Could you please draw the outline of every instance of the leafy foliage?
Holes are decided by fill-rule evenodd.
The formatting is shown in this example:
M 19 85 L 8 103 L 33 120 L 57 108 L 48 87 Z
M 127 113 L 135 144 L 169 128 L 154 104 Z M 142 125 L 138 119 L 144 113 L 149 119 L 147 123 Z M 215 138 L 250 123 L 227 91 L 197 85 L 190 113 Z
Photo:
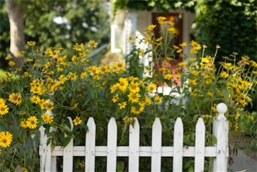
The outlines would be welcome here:
M 223 0 L 218 1 L 214 0 L 201 0 L 197 2 L 196 11 L 196 24 L 195 34 L 196 40 L 202 44 L 206 44 L 210 48 L 206 49 L 207 53 L 212 54 L 215 50 L 215 45 L 218 44 L 223 48 L 219 51 L 218 60 L 219 62 L 222 56 L 226 56 L 232 52 L 236 52 L 240 55 L 247 55 L 253 60 L 257 61 L 257 50 L 256 52 L 257 38 L 256 36 L 257 32 L 257 27 L 256 18 L 257 12 L 256 1 L 252 0 L 244 1 L 246 0 L 233 0 L 227 1 Z
M 47 0 L 42 1 L 34 0 L 19 0 L 15 1 L 23 8 L 24 15 L 25 35 L 26 41 L 35 41 L 41 44 L 41 50 L 51 46 L 58 47 L 66 47 L 66 53 L 71 52 L 72 46 L 77 42 L 84 43 L 90 40 L 94 40 L 100 44 L 107 43 L 109 42 L 109 23 L 108 8 L 105 0 L 89 0 L 91 1 L 80 0 L 76 1 L 72 0 L 55 0 L 57 1 Z M 9 27 L 8 16 L 4 8 L 4 1 L 0 1 L 1 13 L 1 22 L 0 26 L 1 32 L 0 41 L 1 39 L 0 58 L 2 59 L 7 56 L 6 51 L 9 47 Z

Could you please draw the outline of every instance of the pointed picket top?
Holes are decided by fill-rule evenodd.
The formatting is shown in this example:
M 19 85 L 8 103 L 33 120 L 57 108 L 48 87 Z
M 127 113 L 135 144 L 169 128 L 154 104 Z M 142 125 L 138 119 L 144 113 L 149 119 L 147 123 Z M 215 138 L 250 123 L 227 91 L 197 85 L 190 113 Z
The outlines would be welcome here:
M 112 126 L 116 127 L 117 129 L 116 121 L 114 117 L 110 117 L 112 118 L 110 119 L 108 124 L 108 128 Z
M 137 118 L 134 118 L 134 125 L 133 127 L 131 123 L 130 125 L 129 132 L 129 171 L 133 171 L 134 172 L 139 171 L 139 152 L 140 136 L 139 132 L 140 132 L 139 122 L 138 122 Z
M 162 127 L 161 122 L 159 118 L 155 118 L 155 120 L 152 127 L 152 148 L 151 167 L 151 171 L 161 171 L 161 156 L 162 138 Z
M 173 165 L 173 171 L 176 172 L 182 172 L 183 168 L 183 124 L 181 118 L 177 118 L 175 123 L 174 130 L 174 148 Z
M 112 117 L 109 122 L 108 125 L 108 130 L 107 147 L 108 150 L 107 155 L 107 171 L 110 172 L 114 172 L 116 171 L 117 155 L 117 125 L 114 117 Z
M 94 171 L 95 171 L 95 149 L 96 131 L 96 126 L 93 118 L 91 116 L 87 122 L 88 130 L 86 134 L 86 150 L 85 148 L 86 154 L 86 158 L 85 171 L 89 172 Z
M 202 171 L 204 171 L 204 163 L 205 145 L 205 127 L 204 122 L 202 118 L 199 118 L 196 125 L 196 129 L 195 150 L 195 158 L 194 167 L 195 172 Z
M 74 126 L 73 122 L 71 117 L 67 117 L 69 120 L 71 126 L 71 130 L 73 130 Z

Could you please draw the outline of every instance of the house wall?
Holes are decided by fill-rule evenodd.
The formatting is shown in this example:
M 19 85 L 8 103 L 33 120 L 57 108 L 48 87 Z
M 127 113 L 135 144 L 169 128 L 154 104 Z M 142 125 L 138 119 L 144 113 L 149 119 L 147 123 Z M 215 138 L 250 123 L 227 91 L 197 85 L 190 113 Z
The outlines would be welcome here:
M 159 12 L 154 10 L 152 11 L 137 11 L 131 10 L 127 11 L 123 11 L 119 10 L 116 14 L 112 22 L 111 31 L 112 29 L 111 36 L 111 51 L 115 53 L 119 53 L 120 52 L 124 54 L 128 54 L 126 53 L 129 52 L 129 45 L 127 41 L 130 34 L 139 36 L 139 38 L 144 38 L 144 34 L 145 30 L 148 25 L 152 24 L 152 13 L 155 12 Z M 195 18 L 195 14 L 188 12 L 184 10 L 171 10 L 168 12 L 180 13 L 182 14 L 183 22 L 183 42 L 186 42 L 189 46 L 190 40 L 191 42 L 190 36 L 192 33 L 192 25 Z M 183 52 L 186 54 L 190 54 L 190 47 L 188 46 L 186 47 L 185 47 Z M 144 48 L 144 44 L 143 47 L 141 48 Z

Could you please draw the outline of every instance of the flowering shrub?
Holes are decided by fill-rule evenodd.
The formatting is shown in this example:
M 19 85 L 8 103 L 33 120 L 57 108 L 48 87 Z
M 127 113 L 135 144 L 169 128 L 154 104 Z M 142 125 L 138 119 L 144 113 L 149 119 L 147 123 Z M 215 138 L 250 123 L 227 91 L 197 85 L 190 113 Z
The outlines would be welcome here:
M 194 127 L 198 117 L 203 117 L 206 124 L 207 132 L 206 146 L 215 143 L 215 138 L 211 134 L 211 124 L 217 114 L 215 107 L 220 102 L 225 102 L 229 107 L 229 111 L 226 115 L 230 122 L 231 129 L 239 130 L 238 120 L 244 108 L 251 100 L 248 95 L 252 88 L 256 83 L 256 62 L 250 61 L 245 55 L 237 64 L 233 58 L 225 59 L 218 70 L 214 64 L 217 51 L 213 57 L 204 55 L 205 48 L 192 40 L 191 45 L 191 54 L 186 62 L 179 62 L 174 70 L 170 70 L 169 62 L 176 61 L 175 56 L 181 53 L 186 42 L 172 47 L 167 46 L 169 40 L 175 38 L 176 29 L 168 29 L 168 33 L 165 37 L 153 38 L 154 25 L 147 27 L 145 40 L 130 39 L 132 44 L 146 42 L 153 44 L 152 49 L 142 50 L 135 46 L 126 62 L 128 64 L 118 62 L 105 65 L 93 65 L 87 57 L 88 51 L 98 45 L 92 40 L 87 45 L 79 44 L 74 45 L 74 56 L 68 57 L 62 53 L 62 47 L 56 48 L 52 47 L 43 52 L 37 50 L 35 42 L 28 42 L 31 51 L 20 52 L 20 56 L 24 59 L 23 69 L 15 68 L 15 64 L 10 56 L 6 58 L 11 66 L 10 71 L 5 73 L 5 78 L 0 79 L 0 151 L 1 168 L 13 170 L 19 168 L 31 171 L 37 171 L 39 167 L 38 153 L 39 127 L 43 126 L 46 130 L 48 141 L 52 146 L 61 145 L 65 147 L 69 142 L 71 138 L 75 138 L 75 145 L 84 145 L 85 135 L 87 131 L 86 121 L 91 115 L 95 119 L 98 127 L 97 142 L 102 145 L 106 144 L 105 136 L 107 123 L 110 117 L 115 117 L 119 127 L 123 132 L 119 134 L 119 146 L 129 143 L 126 135 L 128 124 L 133 122 L 133 117 L 138 117 L 142 128 L 150 129 L 154 118 L 161 117 L 163 128 L 163 145 L 171 145 L 175 118 L 181 117 L 184 124 L 185 130 L 184 144 L 189 145 L 194 145 Z M 151 64 L 146 66 L 139 63 L 141 56 L 147 57 L 150 53 L 154 54 L 155 70 Z M 151 134 L 144 130 L 141 139 L 141 145 L 151 145 Z M 157 90 L 159 84 L 164 89 L 165 84 L 171 88 L 170 94 L 166 95 Z M 75 160 L 75 169 L 82 170 L 84 162 Z M 159 18 L 159 24 L 168 24 L 173 28 L 173 23 L 166 23 L 165 18 Z M 72 118 L 74 126 L 72 131 L 68 117 Z M 200 58 L 195 55 L 202 49 L 202 54 Z M 188 160 L 189 164 L 185 168 L 192 168 L 192 162 Z M 246 118 L 255 119 L 251 115 Z M 159 60 L 163 61 L 160 66 Z

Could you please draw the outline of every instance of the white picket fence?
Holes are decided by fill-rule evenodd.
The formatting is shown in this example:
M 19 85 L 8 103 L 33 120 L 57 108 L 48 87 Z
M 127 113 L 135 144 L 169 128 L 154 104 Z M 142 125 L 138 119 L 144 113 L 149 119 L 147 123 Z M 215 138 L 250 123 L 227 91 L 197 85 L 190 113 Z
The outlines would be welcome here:
M 47 137 L 45 136 L 43 126 L 41 130 L 40 161 L 40 172 L 53 172 L 57 171 L 56 156 L 63 156 L 63 171 L 71 172 L 73 167 L 73 156 L 85 157 L 85 172 L 91 172 L 95 171 L 95 156 L 103 156 L 107 157 L 107 171 L 116 171 L 116 167 L 117 157 L 128 157 L 128 166 L 130 172 L 139 171 L 139 157 L 151 157 L 151 171 L 161 171 L 161 157 L 173 157 L 173 171 L 178 172 L 183 172 L 183 157 L 195 157 L 194 164 L 194 168 L 195 172 L 204 172 L 204 157 L 214 157 L 213 168 L 213 172 L 223 172 L 227 171 L 227 159 L 229 154 L 228 149 L 228 123 L 224 115 L 227 109 L 226 104 L 220 103 L 217 108 L 219 114 L 218 118 L 214 121 L 213 128 L 214 134 L 217 139 L 217 144 L 213 146 L 205 146 L 205 126 L 202 118 L 199 118 L 196 125 L 195 140 L 195 146 L 183 147 L 183 124 L 181 118 L 177 118 L 174 127 L 174 146 L 162 146 L 162 126 L 159 118 L 156 118 L 152 127 L 152 146 L 140 146 L 140 126 L 137 119 L 135 118 L 134 128 L 131 124 L 129 130 L 129 146 L 117 146 L 117 125 L 115 119 L 111 117 L 108 126 L 107 146 L 95 146 L 96 130 L 96 126 L 93 118 L 91 116 L 87 123 L 88 127 L 88 131 L 86 135 L 86 146 L 73 146 L 73 140 L 64 148 L 56 146 L 52 152 L 50 145 L 46 146 Z

